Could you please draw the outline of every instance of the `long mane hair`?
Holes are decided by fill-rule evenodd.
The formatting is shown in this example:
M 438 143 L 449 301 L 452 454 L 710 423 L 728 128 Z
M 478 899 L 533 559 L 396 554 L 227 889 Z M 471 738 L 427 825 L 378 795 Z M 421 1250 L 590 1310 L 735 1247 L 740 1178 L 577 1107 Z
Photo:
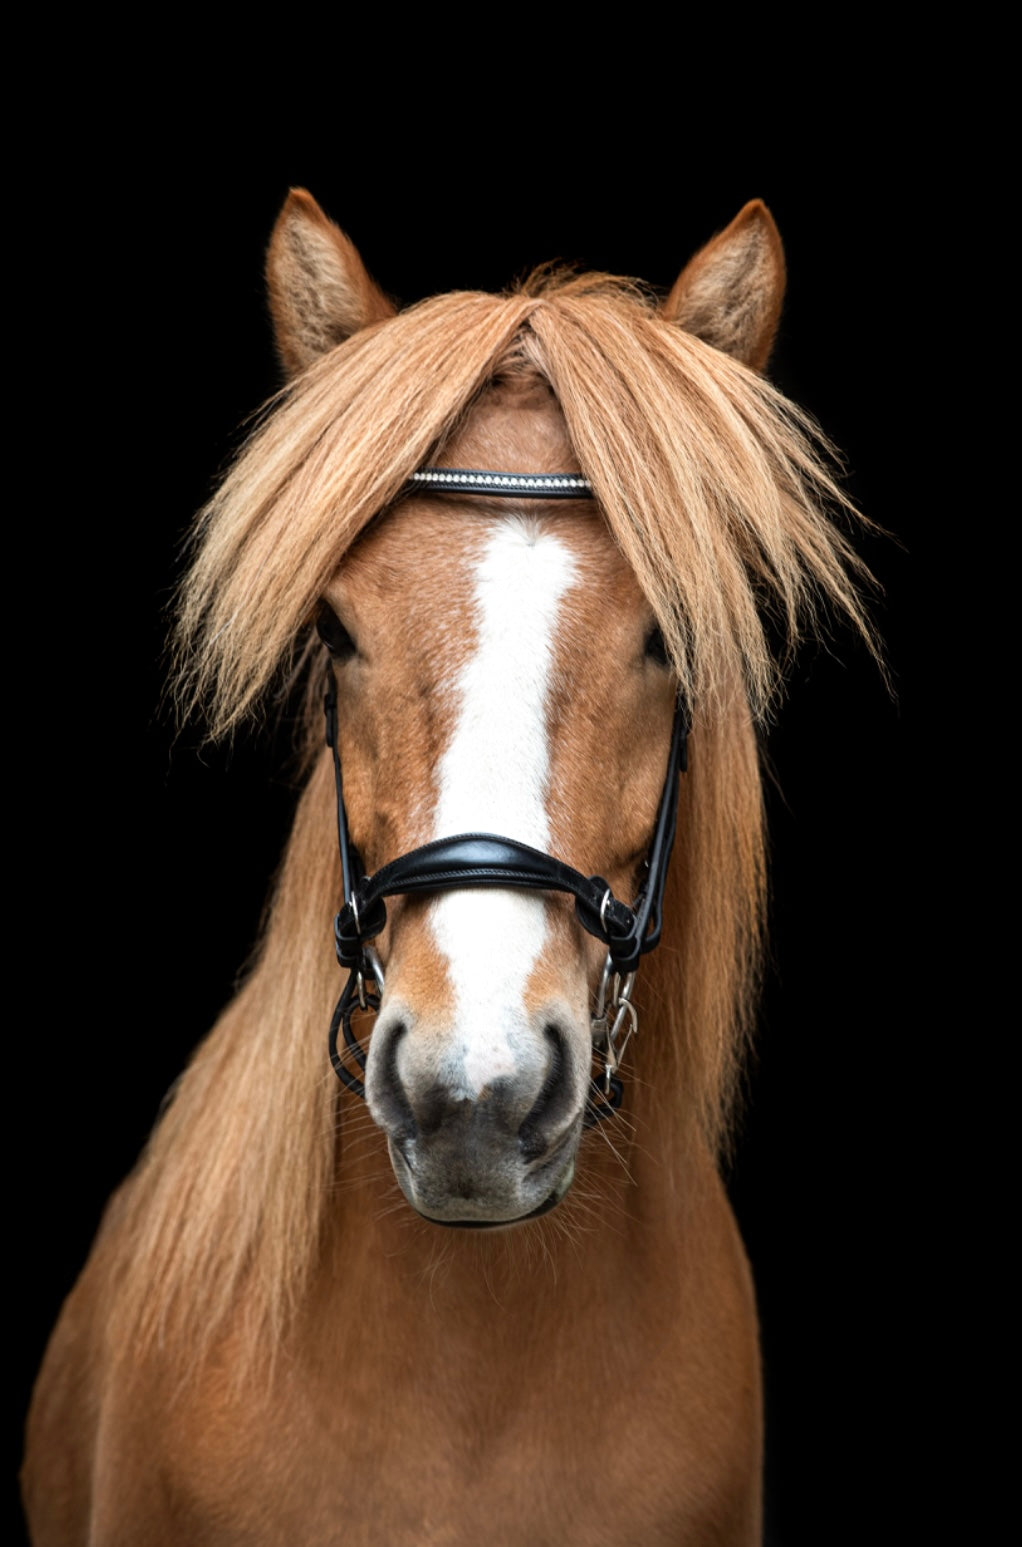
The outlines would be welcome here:
M 193 561 L 180 595 L 175 692 L 186 710 L 202 706 L 214 736 L 228 735 L 264 703 L 271 685 L 318 656 L 306 648 L 310 620 L 328 579 L 371 520 L 399 499 L 413 470 L 439 457 L 488 384 L 511 371 L 530 371 L 550 385 L 563 413 L 577 462 L 660 624 L 678 682 L 694 708 L 691 772 L 683 782 L 677 849 L 666 904 L 664 944 L 643 969 L 642 990 L 658 1028 L 644 1043 L 635 1099 L 655 1121 L 695 1123 L 715 1149 L 724 1138 L 756 985 L 764 898 L 763 829 L 754 723 L 766 713 L 783 674 L 784 656 L 828 602 L 872 640 L 856 589 L 866 574 L 832 516 L 856 517 L 828 469 L 829 450 L 810 421 L 760 376 L 663 319 L 651 297 L 627 281 L 541 270 L 512 294 L 449 293 L 367 328 L 316 361 L 272 403 L 197 524 Z M 120 1268 L 111 1324 L 122 1347 L 173 1335 L 177 1348 L 200 1358 L 244 1302 L 242 1342 L 250 1351 L 276 1343 L 302 1299 L 332 1210 L 344 1205 L 336 1190 L 339 1088 L 324 1060 L 323 1036 L 339 983 L 327 924 L 340 894 L 336 852 L 326 840 L 332 819 L 331 769 L 324 754 L 312 761 L 258 956 L 244 985 L 192 1062 L 118 1203 Z

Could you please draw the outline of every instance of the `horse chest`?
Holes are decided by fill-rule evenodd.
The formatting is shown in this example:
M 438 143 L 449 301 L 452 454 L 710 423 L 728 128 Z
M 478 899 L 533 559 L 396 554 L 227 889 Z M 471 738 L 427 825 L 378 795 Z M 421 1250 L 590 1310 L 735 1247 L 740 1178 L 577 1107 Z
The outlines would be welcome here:
M 676 1307 L 665 1316 L 661 1283 L 633 1296 L 630 1315 L 610 1334 L 612 1296 L 585 1298 L 585 1279 L 562 1269 L 562 1283 L 537 1263 L 533 1294 L 524 1299 L 496 1277 L 478 1282 L 467 1296 L 441 1277 L 430 1296 L 414 1273 L 371 1300 L 352 1281 L 350 1297 L 323 1290 L 306 1322 L 307 1334 L 257 1402 L 228 1395 L 229 1349 L 187 1403 L 175 1405 L 163 1430 L 174 1530 L 194 1543 L 282 1543 L 493 1544 L 498 1547 L 755 1540 L 759 1458 L 755 1333 L 739 1262 L 726 1263 L 711 1298 L 697 1292 L 674 1261 Z M 410 1325 L 404 1294 L 415 1295 L 420 1310 L 413 1339 L 397 1330 Z
M 431 1359 L 427 1371 L 404 1370 L 401 1386 L 383 1387 L 361 1377 L 337 1386 L 326 1403 L 320 1391 L 276 1395 L 266 1411 L 250 1415 L 221 1413 L 192 1427 L 188 1445 L 167 1470 L 170 1539 L 218 1545 L 381 1543 L 412 1547 L 428 1543 L 454 1547 L 539 1547 L 543 1544 L 648 1544 L 717 1540 L 721 1491 L 729 1518 L 737 1503 L 752 1519 L 757 1488 L 753 1467 L 743 1488 L 705 1486 L 721 1468 L 713 1445 L 687 1429 L 680 1383 L 645 1369 L 634 1384 L 609 1395 L 583 1376 L 581 1402 L 570 1366 L 531 1390 L 504 1390 L 481 1368 L 475 1391 L 466 1391 L 458 1380 L 437 1381 Z M 721 1539 L 744 1541 L 742 1532 Z

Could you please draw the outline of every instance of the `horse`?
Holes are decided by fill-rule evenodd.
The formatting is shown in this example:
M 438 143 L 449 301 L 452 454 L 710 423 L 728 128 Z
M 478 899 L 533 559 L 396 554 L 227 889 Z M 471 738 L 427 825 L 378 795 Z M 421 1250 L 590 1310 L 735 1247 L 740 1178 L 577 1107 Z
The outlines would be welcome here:
M 213 737 L 231 736 L 285 683 L 300 705 L 305 781 L 258 950 L 238 991 L 176 1085 L 136 1169 L 108 1204 L 91 1256 L 55 1327 L 32 1400 L 23 1488 L 35 1544 L 562 1544 L 755 1543 L 761 1535 L 762 1409 L 754 1286 L 721 1176 L 762 962 L 765 867 L 758 737 L 792 648 L 828 604 L 873 643 L 861 596 L 867 574 L 844 529 L 859 518 L 833 476 L 830 449 L 812 422 L 764 378 L 785 289 L 784 251 L 771 214 L 754 200 L 688 263 L 663 299 L 632 280 L 545 266 L 502 295 L 452 292 L 398 312 L 309 193 L 292 190 L 272 231 L 266 270 L 277 348 L 287 378 L 197 522 L 179 607 L 174 682 L 183 715 L 201 708 Z

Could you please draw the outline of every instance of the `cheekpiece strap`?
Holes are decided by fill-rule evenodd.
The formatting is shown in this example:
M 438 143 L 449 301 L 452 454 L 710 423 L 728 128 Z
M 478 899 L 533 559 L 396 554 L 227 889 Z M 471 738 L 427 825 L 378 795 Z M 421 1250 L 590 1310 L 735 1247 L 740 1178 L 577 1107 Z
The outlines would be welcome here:
M 361 858 L 351 842 L 348 829 L 338 738 L 337 701 L 336 680 L 332 665 L 328 665 L 324 707 L 326 726 L 326 743 L 331 752 L 334 775 L 338 840 L 342 872 L 342 884 L 344 900 L 348 904 L 353 894 L 355 886 L 364 873 Z

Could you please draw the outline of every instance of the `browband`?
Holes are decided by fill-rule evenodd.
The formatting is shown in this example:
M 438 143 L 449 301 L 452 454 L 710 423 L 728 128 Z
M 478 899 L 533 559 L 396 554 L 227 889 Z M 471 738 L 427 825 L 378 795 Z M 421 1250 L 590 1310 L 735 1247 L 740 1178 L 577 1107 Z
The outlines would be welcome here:
M 434 467 L 426 467 L 412 474 L 409 487 L 437 486 L 456 493 L 512 495 L 528 498 L 556 499 L 561 498 L 594 498 L 590 481 L 577 473 L 530 474 Z

